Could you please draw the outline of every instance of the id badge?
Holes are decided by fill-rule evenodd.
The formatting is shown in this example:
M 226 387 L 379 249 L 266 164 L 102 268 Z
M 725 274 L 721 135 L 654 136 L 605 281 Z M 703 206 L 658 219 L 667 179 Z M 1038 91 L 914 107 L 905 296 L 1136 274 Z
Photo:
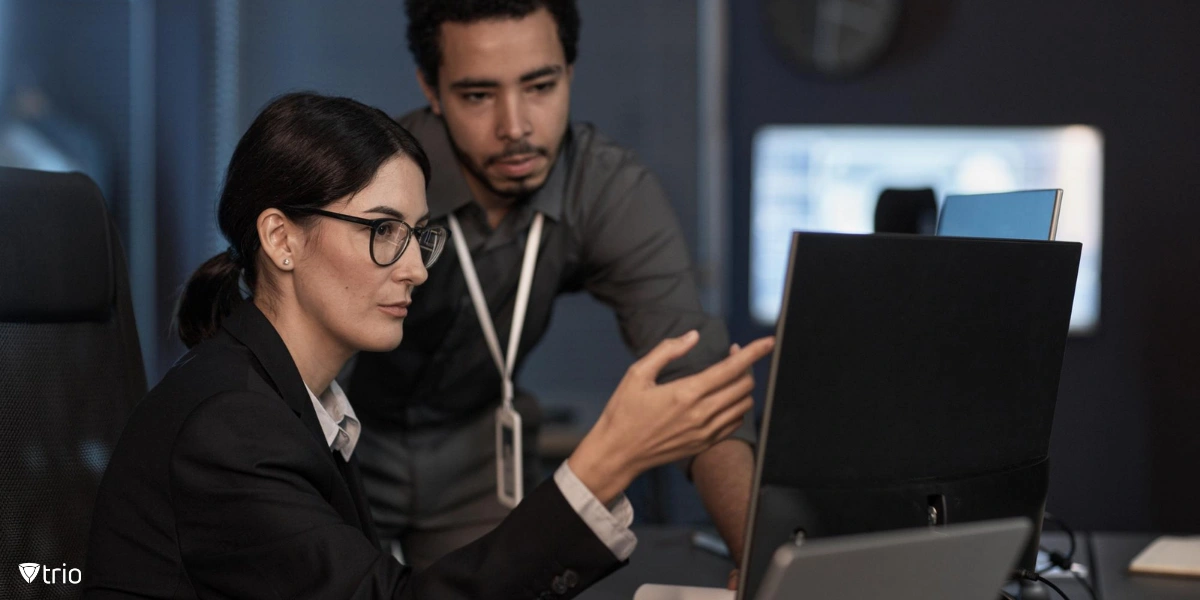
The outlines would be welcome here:
M 523 464 L 522 423 L 520 414 L 513 409 L 502 405 L 496 410 L 496 431 L 497 497 L 500 503 L 509 508 L 515 508 L 523 498 Z

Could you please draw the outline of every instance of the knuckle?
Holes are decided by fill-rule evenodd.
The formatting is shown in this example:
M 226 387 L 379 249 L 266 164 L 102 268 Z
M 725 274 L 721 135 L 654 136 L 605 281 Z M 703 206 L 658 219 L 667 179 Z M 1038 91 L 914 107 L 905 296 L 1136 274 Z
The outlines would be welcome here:
M 692 404 L 696 396 L 693 386 L 687 385 L 679 385 L 674 391 L 673 398 L 677 403 L 684 404 Z

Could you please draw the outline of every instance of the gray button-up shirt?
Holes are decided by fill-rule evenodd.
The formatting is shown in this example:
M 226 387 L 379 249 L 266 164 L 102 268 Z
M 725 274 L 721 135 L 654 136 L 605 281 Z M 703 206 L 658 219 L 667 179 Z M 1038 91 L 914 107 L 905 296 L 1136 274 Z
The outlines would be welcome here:
M 426 108 L 402 117 L 399 122 L 420 140 L 434 168 L 427 194 L 432 223 L 444 224 L 450 212 L 459 217 L 502 347 L 506 347 L 526 238 L 535 210 L 547 217 L 516 369 L 547 329 L 557 295 L 584 290 L 614 309 L 625 343 L 640 358 L 662 340 L 697 328 L 702 340 L 687 356 L 667 367 L 660 378 L 663 382 L 699 371 L 728 355 L 729 339 L 723 321 L 703 313 L 689 256 L 678 222 L 658 181 L 634 156 L 586 124 L 571 124 L 545 186 L 517 205 L 494 231 L 488 225 L 484 211 L 475 203 L 440 118 Z M 456 253 L 447 250 L 430 270 L 428 281 L 414 291 L 402 345 L 390 353 L 362 353 L 350 378 L 349 392 L 364 427 L 381 431 L 453 426 L 493 409 L 499 404 L 501 380 L 477 320 Z M 531 396 L 519 392 L 516 405 L 526 422 L 537 421 L 537 405 Z M 736 436 L 752 441 L 754 434 L 747 422 Z

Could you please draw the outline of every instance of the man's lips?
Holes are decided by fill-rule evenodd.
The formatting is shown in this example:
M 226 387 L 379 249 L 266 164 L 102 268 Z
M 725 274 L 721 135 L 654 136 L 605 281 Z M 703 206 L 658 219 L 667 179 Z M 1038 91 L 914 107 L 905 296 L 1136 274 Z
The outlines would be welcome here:
M 529 154 L 519 155 L 509 157 L 493 162 L 493 168 L 508 177 L 523 177 L 532 173 L 542 156 L 534 152 Z

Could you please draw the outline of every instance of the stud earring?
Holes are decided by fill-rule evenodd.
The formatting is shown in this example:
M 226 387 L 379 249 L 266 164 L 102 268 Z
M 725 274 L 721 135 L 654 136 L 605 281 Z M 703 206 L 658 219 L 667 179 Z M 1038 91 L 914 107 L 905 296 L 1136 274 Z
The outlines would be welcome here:
M 285 258 L 283 261 L 283 265 L 286 266 L 290 265 L 292 263 L 291 262 L 290 258 Z

